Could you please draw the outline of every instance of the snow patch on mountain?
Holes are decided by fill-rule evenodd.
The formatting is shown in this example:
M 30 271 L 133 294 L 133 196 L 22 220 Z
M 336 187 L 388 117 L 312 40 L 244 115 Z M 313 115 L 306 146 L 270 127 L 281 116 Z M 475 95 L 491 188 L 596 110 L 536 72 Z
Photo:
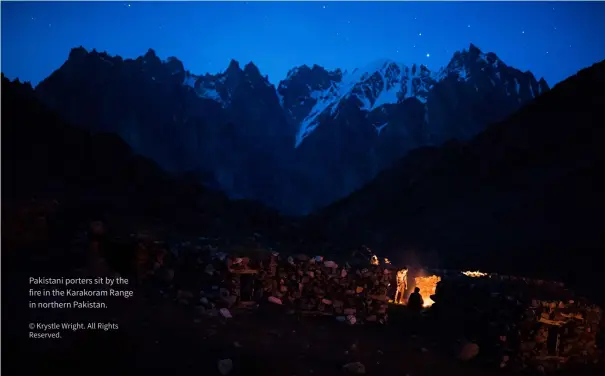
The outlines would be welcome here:
M 387 123 L 381 124 L 383 125 L 375 126 L 376 132 L 377 130 L 377 132 L 379 136 L 382 130 L 383 129 L 388 125 L 388 121 Z
M 475 46 L 471 44 L 469 48 L 455 53 L 448 65 L 433 73 L 424 65 L 407 65 L 388 59 L 381 59 L 351 72 L 327 71 L 323 68 L 315 65 L 311 68 L 305 65 L 291 69 L 275 90 L 279 104 L 298 129 L 295 139 L 295 147 L 299 146 L 317 127 L 325 117 L 330 116 L 334 119 L 338 118 L 341 109 L 352 104 L 367 115 L 376 110 L 389 110 L 386 106 L 396 104 L 412 98 L 427 106 L 429 93 L 435 85 L 446 79 L 452 79 L 462 83 L 474 81 L 472 88 L 478 93 L 482 88 L 477 83 L 484 75 L 493 88 L 501 84 L 509 97 L 514 93 L 520 95 L 520 85 L 526 85 L 515 78 L 511 79 L 508 67 L 493 53 L 483 53 Z M 240 82 L 254 89 L 254 84 L 249 78 L 260 74 L 255 66 L 248 64 L 244 70 L 244 79 L 240 81 L 238 72 L 242 72 L 237 62 L 232 62 L 225 72 L 214 75 L 195 76 L 186 71 L 183 85 L 192 87 L 198 96 L 216 101 L 226 108 L 230 106 L 234 82 Z M 533 88 L 533 81 L 529 81 L 531 97 L 541 94 L 543 85 L 539 83 Z M 268 86 L 272 86 L 265 75 L 263 82 Z
M 345 72 L 340 82 L 332 82 L 331 86 L 325 90 L 312 92 L 312 97 L 318 100 L 311 110 L 301 123 L 295 142 L 295 147 L 299 146 L 302 142 L 318 125 L 321 115 L 328 111 L 334 116 L 342 101 L 352 97 L 357 100 L 361 111 L 371 112 L 385 105 L 397 103 L 406 99 L 415 97 L 422 103 L 426 103 L 428 93 L 436 79 L 436 75 L 432 73 L 424 65 L 418 66 L 414 65 L 410 68 L 403 64 L 387 59 L 383 59 L 374 62 L 363 68 L 354 70 L 350 73 Z

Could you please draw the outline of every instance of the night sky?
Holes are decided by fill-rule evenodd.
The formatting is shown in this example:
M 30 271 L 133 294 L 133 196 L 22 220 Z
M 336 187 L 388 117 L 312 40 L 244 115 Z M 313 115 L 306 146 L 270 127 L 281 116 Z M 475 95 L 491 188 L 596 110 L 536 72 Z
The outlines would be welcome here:
M 318 64 L 328 68 L 354 69 L 383 58 L 390 58 L 407 64 L 422 63 L 435 70 L 448 63 L 453 53 L 473 43 L 486 52 L 494 52 L 507 64 L 544 78 L 552 85 L 581 69 L 605 58 L 605 3 L 565 3 L 555 2 L 525 3 L 334 2 L 58 2 L 31 3 L 1 2 L 2 71 L 10 78 L 19 78 L 36 84 L 63 63 L 72 47 L 79 46 L 133 59 L 152 47 L 162 59 L 174 55 L 184 62 L 185 68 L 196 74 L 213 73 L 225 70 L 232 57 L 244 64 L 252 60 L 273 83 L 279 82 L 293 66 Z

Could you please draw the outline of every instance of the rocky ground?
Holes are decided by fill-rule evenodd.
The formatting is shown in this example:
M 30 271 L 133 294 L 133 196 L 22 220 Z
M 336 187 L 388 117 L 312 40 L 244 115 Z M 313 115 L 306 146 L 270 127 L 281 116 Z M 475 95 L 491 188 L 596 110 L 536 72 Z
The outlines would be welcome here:
M 21 339 L 19 346 L 4 348 L 4 363 L 18 365 L 19 372 L 13 374 L 23 375 L 42 370 L 60 370 L 70 374 L 86 369 L 121 374 L 132 371 L 163 372 L 171 371 L 183 375 L 193 374 L 220 375 L 218 362 L 229 358 L 233 364 L 229 375 L 324 375 L 355 374 L 361 363 L 366 374 L 385 375 L 475 375 L 492 374 L 479 365 L 467 364 L 437 353 L 419 337 L 413 338 L 389 327 L 368 325 L 352 326 L 336 322 L 333 318 L 311 317 L 286 314 L 275 306 L 265 306 L 254 309 L 245 308 L 232 310 L 233 318 L 199 316 L 170 302 L 154 305 L 137 298 L 120 307 L 115 307 L 107 317 L 117 318 L 121 328 L 115 332 L 98 333 L 78 332 L 60 340 L 43 340 L 29 341 Z M 352 363 L 350 371 L 344 367 Z
M 161 288 L 145 283 L 135 288 L 135 297 L 128 300 L 111 300 L 107 310 L 33 312 L 27 309 L 27 278 L 32 275 L 77 275 L 91 272 L 89 263 L 81 262 L 86 259 L 67 252 L 63 257 L 47 252 L 12 254 L 3 258 L 3 278 L 3 366 L 15 371 L 10 374 L 25 375 L 56 369 L 67 374 L 78 373 L 124 374 L 132 372 L 219 375 L 336 375 L 357 374 L 380 375 L 477 375 L 508 374 L 512 372 L 488 364 L 480 357 L 467 361 L 460 360 L 460 346 L 437 335 L 427 327 L 427 320 L 410 317 L 401 306 L 389 306 L 389 321 L 385 324 L 364 322 L 353 325 L 337 321 L 334 316 L 321 316 L 309 314 L 265 301 L 257 305 L 234 305 L 229 308 L 230 318 L 224 317 L 217 308 L 200 309 L 197 304 L 185 304 L 176 290 L 160 293 Z M 112 332 L 68 332 L 60 340 L 27 340 L 27 322 L 35 321 L 78 321 L 117 322 L 121 328 Z M 599 374 L 600 365 L 582 367 L 582 375 Z

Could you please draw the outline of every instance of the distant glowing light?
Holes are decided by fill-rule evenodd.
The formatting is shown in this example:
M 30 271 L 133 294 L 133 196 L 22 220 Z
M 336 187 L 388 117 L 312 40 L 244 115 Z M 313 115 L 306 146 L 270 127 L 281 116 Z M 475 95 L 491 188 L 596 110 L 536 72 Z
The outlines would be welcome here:
M 427 52 L 426 57 L 429 58 L 430 56 L 429 52 L 428 54 Z
M 487 273 L 485 273 L 478 271 L 466 271 L 461 273 L 465 275 L 465 276 L 472 277 L 483 277 L 487 276 Z
M 421 31 L 418 35 L 421 36 L 422 36 L 422 35 Z

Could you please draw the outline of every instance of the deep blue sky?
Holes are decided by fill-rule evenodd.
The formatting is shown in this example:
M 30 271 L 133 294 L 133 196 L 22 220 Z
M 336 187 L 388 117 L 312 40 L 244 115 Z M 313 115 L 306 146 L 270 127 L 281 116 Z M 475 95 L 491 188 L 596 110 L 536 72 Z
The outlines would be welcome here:
M 1 2 L 1 33 L 2 71 L 10 78 L 18 77 L 36 84 L 63 63 L 72 47 L 81 45 L 87 48 L 133 58 L 145 53 L 150 46 L 162 57 L 177 56 L 192 73 L 215 73 L 225 69 L 232 57 L 243 64 L 252 61 L 275 83 L 284 78 L 290 68 L 304 64 L 317 64 L 330 68 L 352 69 L 382 58 L 391 58 L 404 63 L 422 63 L 433 69 L 438 69 L 449 61 L 454 51 L 465 48 L 471 41 L 486 52 L 494 52 L 506 63 L 522 70 L 531 70 L 538 77 L 543 77 L 552 85 L 581 69 L 605 58 L 605 3 L 540 2 L 534 3 L 331 2 L 42 2 Z

